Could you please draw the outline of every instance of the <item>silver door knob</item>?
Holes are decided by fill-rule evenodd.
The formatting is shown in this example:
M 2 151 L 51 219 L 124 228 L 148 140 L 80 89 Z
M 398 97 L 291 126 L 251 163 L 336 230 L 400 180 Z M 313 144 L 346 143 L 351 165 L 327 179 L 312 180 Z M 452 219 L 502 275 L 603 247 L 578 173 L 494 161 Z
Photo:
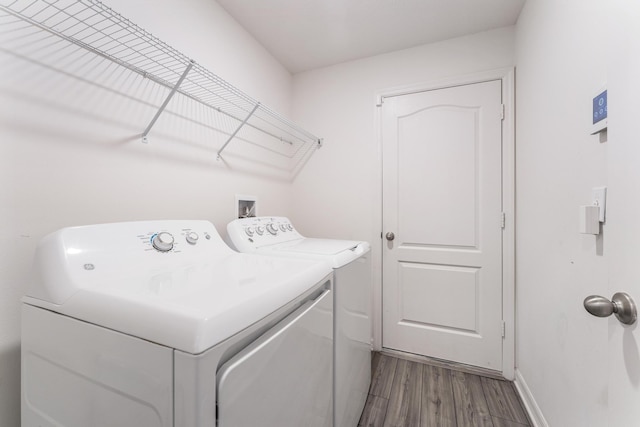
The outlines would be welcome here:
M 584 308 L 591 314 L 598 317 L 607 317 L 614 313 L 618 320 L 622 323 L 630 325 L 636 322 L 637 316 L 637 309 L 634 301 L 627 293 L 619 292 L 614 294 L 611 301 L 602 296 L 594 295 L 588 296 L 584 301 Z
M 386 233 L 386 239 L 389 241 L 393 241 L 395 238 L 395 236 L 393 232 L 390 232 Z

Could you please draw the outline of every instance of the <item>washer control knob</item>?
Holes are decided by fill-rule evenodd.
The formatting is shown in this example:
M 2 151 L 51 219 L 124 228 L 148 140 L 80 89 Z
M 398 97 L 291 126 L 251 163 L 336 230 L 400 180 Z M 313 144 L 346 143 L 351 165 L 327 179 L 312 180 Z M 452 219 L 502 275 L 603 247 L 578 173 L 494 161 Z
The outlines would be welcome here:
M 157 250 L 161 252 L 166 252 L 170 251 L 173 247 L 174 243 L 174 237 L 170 233 L 166 232 L 161 232 L 154 235 L 152 239 L 152 246 Z
M 254 235 L 254 231 L 253 227 L 246 227 L 245 229 L 245 233 L 250 237 L 252 237 Z
M 293 231 L 293 226 L 289 223 L 288 225 L 287 223 L 287 228 L 289 231 Z
M 280 224 L 279 227 L 282 232 L 286 232 L 287 230 L 287 228 L 285 224 Z
M 263 235 L 264 231 L 265 231 L 265 227 L 263 226 L 257 226 L 255 230 L 258 235 Z
M 270 224 L 267 224 L 266 228 L 269 233 L 273 235 L 276 235 L 278 230 L 276 226 L 272 223 L 268 223 Z
M 195 245 L 198 241 L 199 237 L 197 233 L 193 232 L 188 232 L 185 237 L 188 244 Z

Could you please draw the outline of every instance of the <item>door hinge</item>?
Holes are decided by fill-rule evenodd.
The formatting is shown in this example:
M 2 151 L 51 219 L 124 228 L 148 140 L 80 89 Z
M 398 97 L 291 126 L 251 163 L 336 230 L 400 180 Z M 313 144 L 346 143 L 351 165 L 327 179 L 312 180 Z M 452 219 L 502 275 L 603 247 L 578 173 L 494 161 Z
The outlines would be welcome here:
M 501 212 L 501 220 L 500 218 L 501 228 L 504 229 L 505 229 L 506 225 L 506 216 L 505 212 Z
M 506 332 L 506 322 L 502 320 L 501 333 L 502 338 L 505 338 Z
M 501 120 L 504 120 L 505 116 L 505 104 L 501 104 Z

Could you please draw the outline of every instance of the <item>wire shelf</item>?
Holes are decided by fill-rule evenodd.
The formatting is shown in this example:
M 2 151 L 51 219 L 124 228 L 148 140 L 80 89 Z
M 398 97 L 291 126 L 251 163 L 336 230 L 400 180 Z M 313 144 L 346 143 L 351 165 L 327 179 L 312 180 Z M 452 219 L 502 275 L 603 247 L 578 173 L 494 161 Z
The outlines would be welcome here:
M 308 158 L 311 152 L 322 145 L 322 140 L 238 89 L 226 81 L 97 0 L 0 0 L 0 11 L 4 12 L 3 19 L 12 17 L 27 23 L 35 29 L 49 33 L 130 70 L 170 90 L 168 96 L 142 134 L 145 138 L 174 94 L 179 94 L 210 108 L 232 120 L 236 125 L 235 132 L 230 132 L 230 137 L 218 151 L 218 157 L 240 130 L 244 127 L 242 134 L 259 132 L 278 142 L 290 145 L 290 157 L 298 162 Z

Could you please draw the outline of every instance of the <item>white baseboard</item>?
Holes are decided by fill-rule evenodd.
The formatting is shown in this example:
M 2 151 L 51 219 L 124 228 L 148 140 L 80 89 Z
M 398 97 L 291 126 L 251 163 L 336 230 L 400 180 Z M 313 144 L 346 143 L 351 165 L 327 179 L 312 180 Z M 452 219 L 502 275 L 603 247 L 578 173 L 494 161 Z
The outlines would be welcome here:
M 523 377 L 520 371 L 516 368 L 515 373 L 515 379 L 514 383 L 518 392 L 519 393 L 530 419 L 533 424 L 533 427 L 549 427 L 549 425 L 546 421 L 530 390 Z

